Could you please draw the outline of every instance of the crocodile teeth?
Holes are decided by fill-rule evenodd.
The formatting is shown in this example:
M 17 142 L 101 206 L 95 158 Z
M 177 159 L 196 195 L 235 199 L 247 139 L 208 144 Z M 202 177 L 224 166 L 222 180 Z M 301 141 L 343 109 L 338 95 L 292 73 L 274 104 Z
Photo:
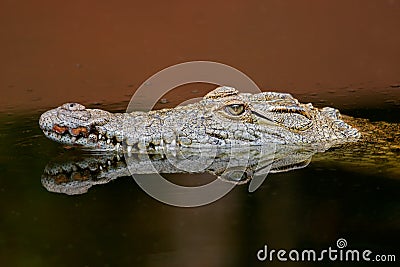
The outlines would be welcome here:
M 136 145 L 138 145 L 139 150 L 143 151 L 146 150 L 146 146 L 144 142 L 140 142 Z
M 89 138 L 90 141 L 94 143 L 97 142 L 97 136 L 94 134 L 90 134 L 88 138 Z
M 102 135 L 100 133 L 98 136 L 99 141 L 102 137 Z
M 128 154 L 130 154 L 132 150 L 132 146 L 127 146 L 127 150 Z
M 173 139 L 170 144 L 173 148 L 174 147 L 176 146 L 176 141 L 177 140 Z
M 175 158 L 177 154 L 175 149 L 172 149 L 168 151 L 174 156 Z
M 120 142 L 124 141 L 123 140 L 123 136 L 122 133 L 117 132 L 115 136 L 117 141 Z

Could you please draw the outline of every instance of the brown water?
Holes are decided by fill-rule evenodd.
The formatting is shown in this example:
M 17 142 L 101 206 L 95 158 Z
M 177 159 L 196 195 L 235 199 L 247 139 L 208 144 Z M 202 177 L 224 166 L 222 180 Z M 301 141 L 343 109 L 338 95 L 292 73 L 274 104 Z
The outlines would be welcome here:
M 311 102 L 318 106 L 331 105 L 350 115 L 399 123 L 400 99 L 400 18 L 400 1 L 270 1 L 202 3 L 170 2 L 164 3 L 121 1 L 117 3 L 94 1 L 57 3 L 53 1 L 19 2 L 5 0 L 0 3 L 0 112 L 0 266 L 235 266 L 271 264 L 257 262 L 256 253 L 265 244 L 272 248 L 323 249 L 334 245 L 338 238 L 345 238 L 351 248 L 368 249 L 381 254 L 397 254 L 400 229 L 399 180 L 349 169 L 342 169 L 335 161 L 320 165 L 311 163 L 309 167 L 293 172 L 271 175 L 255 193 L 249 194 L 246 186 L 237 187 L 222 199 L 210 205 L 192 209 L 174 208 L 157 202 L 142 191 L 130 177 L 119 179 L 109 184 L 92 188 L 88 194 L 72 197 L 47 192 L 39 183 L 44 166 L 53 158 L 64 152 L 62 147 L 44 138 L 36 124 L 41 111 L 69 101 L 74 101 L 111 110 L 124 110 L 132 94 L 145 80 L 158 71 L 173 64 L 194 60 L 209 60 L 228 64 L 246 73 L 263 89 L 289 92 L 303 102 Z M 209 85 L 182 86 L 164 97 L 169 103 L 159 103 L 156 108 L 174 106 L 187 99 L 203 95 L 213 87 Z M 330 263 L 336 267 L 345 263 Z M 297 263 L 306 266 L 311 263 Z

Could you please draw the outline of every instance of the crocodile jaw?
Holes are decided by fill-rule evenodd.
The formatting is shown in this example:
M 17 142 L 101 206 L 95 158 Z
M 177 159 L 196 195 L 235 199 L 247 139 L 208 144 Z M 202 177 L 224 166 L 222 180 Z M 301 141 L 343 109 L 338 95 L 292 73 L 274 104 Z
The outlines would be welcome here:
M 77 145 L 89 148 L 96 149 L 113 150 L 121 144 L 116 140 L 115 136 L 106 135 L 105 131 L 100 131 L 98 127 L 101 126 L 106 126 L 111 121 L 114 115 L 106 111 L 95 109 L 85 109 L 85 107 L 76 103 L 67 103 L 59 107 L 48 111 L 47 111 L 40 116 L 39 125 L 46 137 L 57 142 L 67 145 Z

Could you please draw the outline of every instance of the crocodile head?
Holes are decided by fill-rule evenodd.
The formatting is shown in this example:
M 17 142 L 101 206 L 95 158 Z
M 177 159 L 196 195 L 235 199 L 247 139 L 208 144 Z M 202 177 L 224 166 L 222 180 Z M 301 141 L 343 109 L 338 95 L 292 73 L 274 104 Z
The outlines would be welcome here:
M 147 112 L 118 113 L 114 114 L 98 109 L 87 109 L 82 105 L 74 103 L 68 103 L 42 114 L 39 123 L 41 128 L 47 137 L 58 142 L 71 145 L 76 144 L 91 148 L 108 149 L 114 149 L 120 147 L 121 142 L 127 144 L 128 151 L 135 149 L 141 150 L 145 149 L 156 150 L 161 147 L 220 145 L 260 145 L 272 143 L 283 144 L 313 144 L 322 145 L 325 149 L 333 145 L 358 140 L 360 133 L 342 120 L 339 111 L 333 108 L 327 107 L 320 109 L 313 107 L 311 103 L 303 104 L 289 94 L 270 92 L 265 92 L 257 94 L 239 93 L 235 88 L 223 86 L 217 88 L 204 96 L 202 100 L 196 103 L 169 109 L 156 110 Z
M 76 103 L 67 103 L 59 107 L 48 111 L 42 114 L 39 120 L 39 125 L 46 137 L 57 142 L 69 145 L 80 145 L 87 147 L 105 149 L 112 149 L 111 141 L 106 139 L 105 132 L 100 133 L 96 127 L 103 125 L 106 125 L 115 120 L 114 115 L 106 111 L 98 109 L 86 109 L 83 105 Z

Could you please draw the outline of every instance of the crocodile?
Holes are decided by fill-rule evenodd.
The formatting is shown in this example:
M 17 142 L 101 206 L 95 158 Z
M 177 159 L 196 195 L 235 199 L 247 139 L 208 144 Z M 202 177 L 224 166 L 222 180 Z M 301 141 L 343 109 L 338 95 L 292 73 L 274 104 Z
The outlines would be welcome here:
M 60 156 L 52 160 L 46 165 L 41 180 L 42 184 L 48 191 L 72 195 L 87 193 L 92 186 L 109 183 L 117 178 L 158 173 L 163 174 L 179 174 L 208 173 L 223 181 L 240 185 L 250 183 L 249 188 L 260 186 L 268 174 L 292 171 L 304 168 L 312 162 L 314 169 L 345 169 L 349 172 L 356 172 L 396 179 L 400 177 L 399 161 L 400 157 L 400 124 L 383 122 L 370 122 L 366 119 L 354 118 L 350 121 L 360 129 L 364 124 L 363 142 L 347 143 L 319 154 L 312 146 L 281 144 L 275 144 L 234 148 L 234 149 L 223 147 L 193 149 L 189 147 L 182 147 L 176 151 L 155 151 L 151 153 L 140 153 L 124 154 L 120 151 L 116 153 L 112 151 L 100 152 L 87 151 L 79 149 L 75 150 L 67 150 Z
M 281 145 L 271 146 L 252 146 L 247 149 L 238 148 L 233 152 L 228 148 L 219 148 L 214 151 L 206 149 L 201 152 L 184 148 L 175 154 L 167 153 L 146 154 L 147 158 L 143 154 L 137 153 L 127 157 L 119 153 L 92 153 L 84 151 L 69 150 L 49 162 L 45 168 L 41 180 L 42 185 L 50 192 L 62 193 L 69 195 L 85 194 L 93 186 L 109 183 L 117 178 L 157 173 L 162 174 L 180 174 L 207 173 L 225 182 L 241 185 L 251 182 L 260 185 L 269 173 L 279 173 L 304 168 L 311 162 L 311 158 L 317 152 L 303 146 Z M 189 168 L 196 165 L 197 169 Z
M 371 175 L 385 175 L 386 177 L 398 179 L 400 172 L 400 123 L 372 122 L 367 119 L 349 117 L 330 107 L 316 108 L 309 104 L 302 104 L 289 94 L 269 92 L 255 94 L 239 93 L 236 89 L 224 86 L 211 91 L 199 102 L 184 106 L 147 112 L 113 113 L 98 109 L 87 109 L 82 105 L 75 103 L 68 103 L 44 113 L 40 118 L 39 125 L 47 137 L 65 145 L 83 148 L 83 153 L 78 149 L 76 154 L 52 161 L 46 167 L 42 176 L 42 184 L 49 191 L 68 194 L 83 194 L 94 185 L 107 183 L 119 177 L 141 174 L 161 173 L 165 174 L 188 173 L 208 173 L 228 182 L 242 184 L 249 182 L 258 174 L 265 172 L 273 173 L 294 170 L 306 167 L 313 156 L 313 165 L 332 168 L 331 162 L 335 162 L 335 168 L 346 168 L 352 171 L 356 170 Z M 184 169 L 197 164 L 187 164 L 190 159 L 205 155 L 205 159 L 211 159 L 209 166 L 195 170 Z M 213 148 L 217 148 L 216 154 L 206 152 Z M 230 153 L 232 145 L 237 145 L 238 149 Z M 198 153 L 197 149 L 205 149 L 206 153 Z M 274 144 L 274 149 L 268 150 L 270 144 Z M 260 153 L 266 146 L 268 152 Z M 235 174 L 237 168 L 241 170 Z
M 136 111 L 129 113 L 112 113 L 99 109 L 89 109 L 79 103 L 67 103 L 57 108 L 48 111 L 42 114 L 39 120 L 39 124 L 46 137 L 57 142 L 71 146 L 77 145 L 89 149 L 123 151 L 129 153 L 137 151 L 161 151 L 184 147 L 229 146 L 279 144 L 311 145 L 319 151 L 324 151 L 333 146 L 356 141 L 362 136 L 359 131 L 345 122 L 346 116 L 342 116 L 337 109 L 329 107 L 317 108 L 310 103 L 305 104 L 301 103 L 289 93 L 265 92 L 255 94 L 241 93 L 233 87 L 221 86 L 206 94 L 203 99 L 195 103 L 168 109 L 153 110 L 148 112 Z

